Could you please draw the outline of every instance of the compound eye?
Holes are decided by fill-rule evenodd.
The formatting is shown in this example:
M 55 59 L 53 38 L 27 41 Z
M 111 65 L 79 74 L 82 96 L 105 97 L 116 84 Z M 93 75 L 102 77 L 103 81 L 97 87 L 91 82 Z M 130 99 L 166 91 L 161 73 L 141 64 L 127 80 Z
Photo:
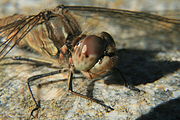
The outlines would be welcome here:
M 76 68 L 76 69 L 84 71 L 86 71 L 90 69 L 96 64 L 100 57 L 104 54 L 104 50 L 106 49 L 106 42 L 104 42 L 104 40 L 97 36 L 93 35 L 89 35 L 78 43 L 77 44 L 75 47 L 74 51 L 72 55 L 72 59 L 74 64 Z
M 116 51 L 116 46 L 114 41 L 112 37 L 109 33 L 105 32 L 101 32 L 100 35 L 100 37 L 106 41 L 107 42 L 107 46 L 106 51 L 107 53 L 111 53 Z
M 83 45 L 84 47 L 84 45 L 87 46 L 87 51 L 86 52 L 87 56 L 94 55 L 98 56 L 97 57 L 97 58 L 101 56 L 106 48 L 106 42 L 99 37 L 94 35 L 89 35 L 91 36 L 86 37 L 82 43 Z

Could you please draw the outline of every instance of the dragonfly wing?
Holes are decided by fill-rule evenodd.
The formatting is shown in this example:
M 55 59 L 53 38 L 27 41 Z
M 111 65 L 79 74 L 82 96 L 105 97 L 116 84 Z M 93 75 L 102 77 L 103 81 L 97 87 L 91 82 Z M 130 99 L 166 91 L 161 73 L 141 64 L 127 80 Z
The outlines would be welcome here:
M 118 23 L 122 25 L 125 25 L 139 28 L 147 30 L 151 28 L 151 32 L 152 30 L 152 29 L 156 31 L 165 30 L 180 30 L 176 27 L 179 25 L 180 25 L 180 20 L 176 19 L 169 19 L 161 16 L 155 15 L 149 13 L 143 12 L 132 11 L 117 9 L 112 9 L 97 7 L 79 6 L 63 6 L 63 8 L 66 8 L 72 12 L 74 12 L 75 15 L 86 17 L 86 19 L 92 17 L 102 17 L 105 19 L 111 19 L 115 22 L 113 23 Z
M 120 42 L 128 40 L 132 40 L 132 45 L 133 47 L 136 43 L 136 47 L 140 41 L 140 39 L 151 39 L 146 43 L 148 48 L 148 44 L 152 43 L 152 40 L 155 44 L 159 40 L 168 46 L 172 44 L 176 45 L 178 44 L 180 45 L 179 39 L 180 35 L 180 20 L 178 19 L 171 19 L 157 15 L 149 14 L 151 13 L 142 12 L 138 12 L 125 10 L 115 9 L 102 8 L 98 7 L 78 6 L 59 6 L 59 8 L 67 9 L 68 10 L 72 12 L 78 20 L 79 23 L 81 23 L 81 27 L 84 33 L 85 32 L 91 33 L 93 34 L 99 32 L 105 31 L 111 34 L 115 40 L 117 45 L 118 43 L 120 46 Z
M 59 49 L 67 42 L 72 42 L 73 38 L 81 34 L 81 29 L 79 25 L 70 13 L 64 13 L 61 11 L 56 13 L 52 10 L 48 10 L 50 11 L 45 11 L 38 13 L 40 14 L 29 16 L 23 16 L 19 15 L 13 16 L 7 17 L 9 18 L 0 19 L 0 26 L 1 24 L 0 30 L 0 34 L 1 36 L 6 38 L 4 42 L 0 45 L 0 56 L 1 58 L 5 56 L 14 46 L 18 44 L 20 46 L 28 46 L 39 53 L 44 54 L 48 56 L 53 57 L 55 56 L 58 57 Z

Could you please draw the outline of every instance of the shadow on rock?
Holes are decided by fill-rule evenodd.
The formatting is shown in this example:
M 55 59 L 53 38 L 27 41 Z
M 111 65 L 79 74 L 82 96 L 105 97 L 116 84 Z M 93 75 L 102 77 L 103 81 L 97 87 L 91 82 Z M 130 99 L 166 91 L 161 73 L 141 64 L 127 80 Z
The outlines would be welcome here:
M 119 61 L 117 67 L 122 73 L 128 82 L 133 85 L 137 85 L 141 84 L 152 83 L 157 80 L 168 74 L 170 74 L 174 72 L 180 68 L 180 62 L 176 61 L 157 60 L 156 56 L 156 54 L 162 51 L 141 50 L 125 49 L 121 50 L 118 50 Z M 106 83 L 104 84 L 119 84 L 121 85 L 125 83 L 122 80 L 122 78 L 118 71 L 116 71 L 111 74 L 113 75 L 108 76 L 104 82 Z
M 177 99 L 174 99 L 159 105 L 151 110 L 150 112 L 146 114 L 141 116 L 142 117 L 140 117 L 135 120 L 180 120 L 180 98 L 175 98 Z

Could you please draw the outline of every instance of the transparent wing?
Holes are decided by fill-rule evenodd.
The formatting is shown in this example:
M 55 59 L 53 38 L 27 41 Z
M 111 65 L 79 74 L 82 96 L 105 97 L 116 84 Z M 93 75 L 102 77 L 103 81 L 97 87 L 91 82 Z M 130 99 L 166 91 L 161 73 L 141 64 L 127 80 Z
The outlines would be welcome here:
M 49 23 L 49 19 L 45 21 L 44 17 L 42 13 L 46 12 L 40 12 L 39 14 L 30 16 L 22 16 L 17 19 L 16 20 L 16 16 L 11 17 L 7 20 L 6 18 L 7 23 L 3 22 L 3 20 L 0 20 L 0 35 L 5 37 L 5 41 L 0 44 L 0 58 L 3 58 L 15 45 L 20 44 L 25 44 L 23 39 L 27 34 L 31 37 L 26 41 L 35 49 L 41 53 L 52 55 L 56 55 L 58 52 L 57 48 L 62 46 L 65 42 L 62 27 L 55 27 L 58 26 L 62 26 L 62 24 L 66 24 L 65 28 L 67 28 L 65 32 L 71 35 L 77 34 L 76 36 L 80 34 L 82 29 L 83 33 L 94 34 L 104 31 L 109 32 L 113 37 L 117 43 L 117 46 L 121 46 L 127 42 L 125 41 L 131 40 L 131 44 L 128 43 L 127 48 L 128 46 L 135 47 L 142 47 L 138 45 L 142 40 L 147 39 L 146 45 L 142 45 L 150 49 L 154 47 L 159 48 L 162 46 L 156 46 L 155 43 L 160 42 L 167 48 L 173 45 L 178 45 L 180 44 L 179 40 L 180 36 L 180 20 L 176 19 L 171 19 L 147 13 L 141 12 L 137 12 L 124 10 L 103 8 L 98 7 L 76 6 L 58 6 L 59 10 L 64 10 L 66 15 L 63 17 L 64 21 L 60 20 L 63 18 L 59 18 L 53 21 L 53 20 Z M 29 35 L 28 33 L 37 26 L 36 30 Z M 49 26 L 49 30 L 45 30 L 48 24 L 54 24 Z M 73 17 L 66 12 L 67 9 L 71 14 L 72 12 Z M 42 23 L 46 23 L 46 27 L 41 26 Z M 38 39 L 43 37 L 43 40 Z
M 23 46 L 27 46 L 39 53 L 48 56 L 53 57 L 57 57 L 60 48 L 63 46 L 67 39 L 70 40 L 67 42 L 71 42 L 72 38 L 81 34 L 81 30 L 78 24 L 74 18 L 68 12 L 64 13 L 60 11 L 55 12 L 57 13 L 52 13 L 55 11 L 51 10 L 49 11 L 43 11 L 36 15 L 28 16 L 21 17 L 17 15 L 8 17 L 8 18 L 1 19 L 0 24 L 1 25 L 0 30 L 0 36 L 4 37 L 5 41 L 1 43 L 0 48 L 0 58 L 2 58 L 7 54 L 8 54 L 11 49 L 16 45 Z M 19 17 L 19 21 L 15 19 Z
M 41 19 L 41 17 L 38 13 L 38 15 L 32 16 L 25 16 L 21 18 L 17 16 L 13 16 L 9 18 L 5 19 L 4 18 L 4 22 L 3 21 L 2 19 L 1 23 L 6 23 L 5 24 L 5 25 L 0 27 L 0 35 L 3 37 L 5 37 L 5 39 L 0 45 L 0 59 L 4 57 L 5 55 L 9 53 L 10 50 L 22 40 L 25 36 L 27 34 L 33 29 L 33 27 L 40 23 Z M 18 18 L 21 20 L 16 20 L 16 18 Z M 8 19 L 11 19 L 11 21 L 8 21 Z
M 145 11 L 153 14 L 159 15 L 170 18 L 175 19 L 180 19 L 180 10 L 179 9 L 176 9 L 172 10 L 165 10 L 151 11 Z
M 174 30 L 179 30 L 179 28 L 180 20 L 176 19 L 170 19 L 160 16 L 147 13 L 143 12 L 127 11 L 128 10 L 112 9 L 96 7 L 80 6 L 64 6 L 62 7 L 66 8 L 72 12 L 74 12 L 74 14 L 78 16 L 85 17 L 86 20 L 93 18 L 91 17 L 96 17 L 96 18 L 104 20 L 100 22 L 106 22 L 106 19 L 108 19 L 110 23 L 114 24 L 118 23 L 125 26 L 131 26 L 143 29 L 149 31 L 147 30 L 152 31 L 152 29 L 156 31 L 165 30 L 169 31 Z
M 92 33 L 106 31 L 110 33 L 114 38 L 118 45 L 116 46 L 123 46 L 119 44 L 126 44 L 126 41 L 130 40 L 132 41 L 130 46 L 133 47 L 137 47 L 141 41 L 142 40 L 147 39 L 146 47 L 152 48 L 153 47 L 159 48 L 161 46 L 155 46 L 154 44 L 158 42 L 162 42 L 162 47 L 164 44 L 164 47 L 168 48 L 168 46 L 180 44 L 179 40 L 180 36 L 180 20 L 176 19 L 171 19 L 157 15 L 149 14 L 151 13 L 130 11 L 117 9 L 112 9 L 96 7 L 80 6 L 58 6 L 61 8 L 65 8 L 72 12 L 78 20 L 78 22 L 82 24 L 81 25 L 83 32 L 88 32 Z

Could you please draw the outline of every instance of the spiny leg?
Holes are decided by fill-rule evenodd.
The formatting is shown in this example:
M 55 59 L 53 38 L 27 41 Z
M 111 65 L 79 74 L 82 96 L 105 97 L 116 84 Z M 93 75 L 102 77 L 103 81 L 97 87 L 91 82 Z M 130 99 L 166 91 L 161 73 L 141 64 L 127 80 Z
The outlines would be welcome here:
M 134 91 L 141 92 L 141 90 L 140 90 L 129 83 L 126 79 L 124 75 L 119 68 L 116 67 L 115 69 L 118 71 L 123 81 L 124 81 L 125 87 L 129 88 L 129 89 Z
M 23 61 L 35 63 L 34 65 L 41 66 L 46 66 L 54 68 L 58 68 L 60 67 L 53 66 L 53 64 L 47 61 L 44 61 L 40 59 L 31 58 L 20 56 L 14 56 L 10 57 L 6 57 L 2 59 L 10 59 L 14 60 Z
M 99 104 L 107 109 L 108 112 L 109 110 L 111 110 L 109 111 L 114 110 L 112 107 L 105 105 L 103 101 L 98 100 L 94 98 L 91 98 L 82 94 L 78 93 L 74 91 L 73 90 L 73 82 L 72 84 L 73 76 L 73 67 L 71 67 L 69 72 L 68 81 L 68 91 L 75 95 L 86 99 L 96 103 Z
M 29 78 L 28 78 L 27 82 L 29 91 L 30 91 L 31 97 L 32 97 L 34 102 L 35 102 L 36 106 L 31 112 L 30 117 L 33 116 L 34 118 L 33 112 L 39 109 L 40 107 L 40 100 L 36 101 L 36 100 L 33 94 L 30 83 L 41 78 L 53 75 L 58 74 L 62 72 L 62 70 L 57 70 L 59 71 L 55 71 L 48 73 L 42 74 L 33 76 Z
M 47 85 L 52 84 L 63 81 L 67 81 L 69 79 L 66 78 L 64 79 L 54 80 L 42 83 L 38 84 L 38 88 L 40 88 Z M 81 78 L 81 79 L 85 77 L 72 77 L 76 79 Z M 64 71 L 62 72 L 66 72 L 68 71 Z
M 56 83 L 62 81 L 67 81 L 67 79 L 60 79 L 58 80 L 50 81 L 43 83 L 38 84 L 38 88 L 40 88 L 44 86 L 48 86 L 47 85 Z

